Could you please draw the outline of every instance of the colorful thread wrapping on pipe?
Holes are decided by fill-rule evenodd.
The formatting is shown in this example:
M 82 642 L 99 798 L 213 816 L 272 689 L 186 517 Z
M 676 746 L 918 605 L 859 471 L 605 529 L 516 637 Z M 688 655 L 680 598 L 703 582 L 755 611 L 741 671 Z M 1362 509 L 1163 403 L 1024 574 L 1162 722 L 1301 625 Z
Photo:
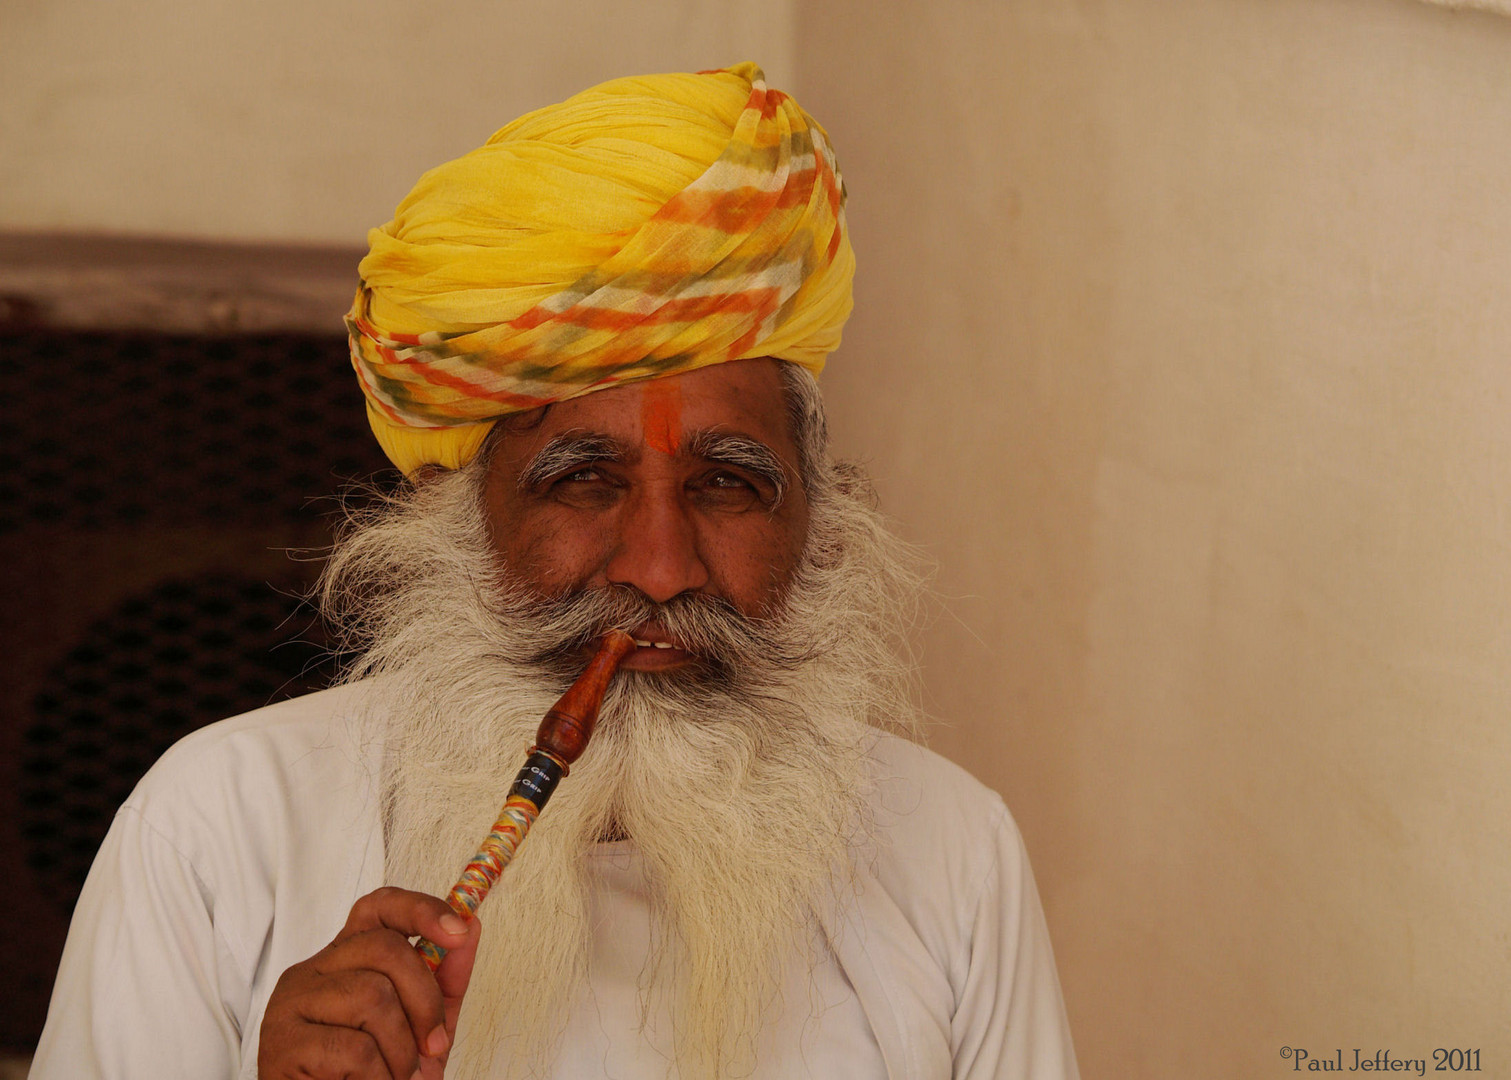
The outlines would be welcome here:
M 604 636 L 586 669 L 547 713 L 537 732 L 537 737 L 497 819 L 472 860 L 467 864 L 447 898 L 448 905 L 462 918 L 471 919 L 515 853 L 558 784 L 588 745 L 606 689 L 621 660 L 636 647 L 632 637 L 615 629 Z M 438 968 L 447 950 L 422 937 L 415 946 L 432 972 Z

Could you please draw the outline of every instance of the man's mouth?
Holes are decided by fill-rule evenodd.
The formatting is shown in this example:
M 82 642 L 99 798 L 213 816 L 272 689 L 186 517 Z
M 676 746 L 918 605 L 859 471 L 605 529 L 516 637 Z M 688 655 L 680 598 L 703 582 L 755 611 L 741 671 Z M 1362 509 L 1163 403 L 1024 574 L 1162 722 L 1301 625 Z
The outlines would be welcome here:
M 641 626 L 630 632 L 637 648 L 621 662 L 621 668 L 645 671 L 662 671 L 684 666 L 695 658 L 694 654 L 681 646 L 667 635 Z

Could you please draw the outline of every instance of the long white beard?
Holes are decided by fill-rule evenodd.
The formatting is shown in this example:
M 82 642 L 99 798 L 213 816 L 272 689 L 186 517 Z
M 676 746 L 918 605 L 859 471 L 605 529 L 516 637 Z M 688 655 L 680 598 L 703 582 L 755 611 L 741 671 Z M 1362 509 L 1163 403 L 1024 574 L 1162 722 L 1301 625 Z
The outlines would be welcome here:
M 897 649 L 917 587 L 904 553 L 866 503 L 859 481 L 841 476 L 812 497 L 808 552 L 778 616 L 728 666 L 701 679 L 620 672 L 605 698 L 598 731 L 482 908 L 483 940 L 447 1075 L 468 1078 L 550 1075 L 552 1053 L 586 984 L 591 946 L 590 901 L 595 884 L 587 855 L 603 837 L 621 833 L 632 839 L 644 862 L 653 918 L 653 946 L 640 982 L 642 1027 L 662 1012 L 670 1017 L 674 1068 L 683 1077 L 749 1074 L 762 1021 L 769 1018 L 788 965 L 806 961 L 812 921 L 845 884 L 851 845 L 867 832 L 867 749 L 874 725 L 914 727 L 911 668 Z M 570 681 L 565 644 L 542 657 L 542 640 L 578 633 L 509 586 L 490 553 L 479 508 L 480 465 L 432 480 L 392 504 L 342 542 L 326 572 L 325 601 L 367 646 L 350 677 L 375 677 L 371 713 L 387 738 L 383 779 L 387 878 L 391 883 L 444 896 L 493 821 L 543 714 Z

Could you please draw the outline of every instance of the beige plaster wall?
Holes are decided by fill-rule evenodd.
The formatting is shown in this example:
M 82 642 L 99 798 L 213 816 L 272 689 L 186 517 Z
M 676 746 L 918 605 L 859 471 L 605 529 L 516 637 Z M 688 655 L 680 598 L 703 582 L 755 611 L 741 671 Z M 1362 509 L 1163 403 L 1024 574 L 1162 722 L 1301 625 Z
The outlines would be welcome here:
M 857 316 L 827 379 L 841 445 L 870 459 L 887 509 L 937 557 L 945 610 L 925 636 L 931 706 L 949 722 L 934 742 L 1005 793 L 1027 834 L 1045 897 L 1087 1077 L 1278 1077 L 1295 1073 L 1281 1047 L 1427 1058 L 1435 1047 L 1481 1047 L 1484 1075 L 1510 1074 L 1511 724 L 1511 368 L 1511 20 L 1393 0 L 935 0 L 877 5 L 854 1 L 803 5 L 798 59 L 805 100 L 836 133 L 861 265 Z
M 368 228 L 384 221 L 423 170 L 472 149 L 514 116 L 606 79 L 634 73 L 716 67 L 751 58 L 764 65 L 773 80 L 791 82 L 792 0 L 737 5 L 726 0 L 651 0 L 626 5 L 577 0 L 318 0 L 130 0 L 5 0 L 0 6 L 5 62 L 0 65 L 0 229 L 94 231 L 219 239 L 361 243 Z

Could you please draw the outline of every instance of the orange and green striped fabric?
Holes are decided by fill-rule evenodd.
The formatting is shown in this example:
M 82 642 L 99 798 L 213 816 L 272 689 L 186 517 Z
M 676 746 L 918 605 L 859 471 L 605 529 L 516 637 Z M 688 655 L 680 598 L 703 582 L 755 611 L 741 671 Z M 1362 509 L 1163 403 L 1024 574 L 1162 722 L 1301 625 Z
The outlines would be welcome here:
M 619 79 L 518 119 L 471 154 L 427 173 L 385 227 L 370 232 L 371 251 L 358 268 L 362 281 L 348 319 L 352 356 L 375 432 L 392 460 L 408 473 L 426 463 L 456 467 L 472 456 L 496 418 L 637 379 L 674 374 L 742 357 L 775 356 L 820 371 L 849 313 L 854 262 L 844 225 L 844 187 L 824 131 L 787 94 L 768 88 L 759 67 L 746 63 L 724 71 Z

